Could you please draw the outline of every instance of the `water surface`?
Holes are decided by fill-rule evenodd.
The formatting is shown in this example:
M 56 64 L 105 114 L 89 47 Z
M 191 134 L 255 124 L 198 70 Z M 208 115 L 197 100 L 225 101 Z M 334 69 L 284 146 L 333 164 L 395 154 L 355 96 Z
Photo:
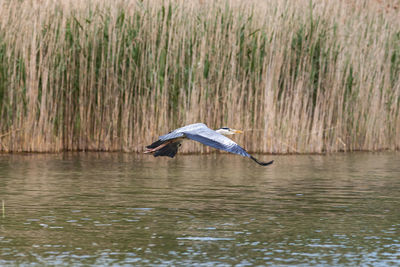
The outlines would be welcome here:
M 400 265 L 400 153 L 362 153 L 323 155 L 281 156 L 259 156 L 260 160 L 276 160 L 273 165 L 266 167 L 259 166 L 249 159 L 227 154 L 178 156 L 174 159 L 119 153 L 67 153 L 63 154 L 0 154 L 0 199 L 5 203 L 0 215 L 0 265 L 34 264 L 63 265 L 211 265 L 325 265 Z

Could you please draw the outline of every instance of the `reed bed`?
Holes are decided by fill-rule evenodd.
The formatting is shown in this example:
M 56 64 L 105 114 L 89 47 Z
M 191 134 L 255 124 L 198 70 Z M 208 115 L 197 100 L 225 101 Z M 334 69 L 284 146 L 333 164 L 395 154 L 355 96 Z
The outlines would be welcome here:
M 316 1 L 308 0 L 232 1 L 164 1 L 158 0 L 138 1 L 118 0 L 12 1 L 2 0 L 0 4 L 0 151 L 30 151 L 45 152 L 71 150 L 124 151 L 141 151 L 159 135 L 189 123 L 202 122 L 214 128 L 226 126 L 245 130 L 245 134 L 234 138 L 249 151 L 264 153 L 303 153 L 363 150 L 398 150 L 400 146 L 400 22 L 399 1 L 338 0 Z M 181 148 L 185 152 L 208 152 L 209 148 L 193 143 L 188 143 Z

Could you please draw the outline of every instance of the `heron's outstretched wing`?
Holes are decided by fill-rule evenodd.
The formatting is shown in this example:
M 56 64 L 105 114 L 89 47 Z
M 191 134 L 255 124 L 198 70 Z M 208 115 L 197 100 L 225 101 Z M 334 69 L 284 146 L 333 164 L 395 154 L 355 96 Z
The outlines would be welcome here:
M 200 127 L 198 127 L 194 130 L 189 130 L 184 132 L 185 136 L 189 139 L 200 142 L 205 145 L 232 153 L 241 155 L 247 157 L 251 156 L 241 147 L 229 138 L 209 128 L 204 124 Z
M 183 131 L 184 135 L 188 138 L 209 146 L 232 153 L 240 155 L 251 158 L 254 161 L 260 165 L 265 166 L 269 165 L 273 163 L 273 161 L 265 162 L 261 162 L 252 156 L 240 146 L 236 143 L 230 139 L 219 133 L 209 128 L 205 125 L 201 123 L 194 125 L 197 126 Z
M 248 157 L 251 157 L 246 151 L 232 140 L 217 132 L 209 128 L 203 123 L 195 123 L 177 129 L 165 135 L 159 137 L 158 143 L 162 143 L 171 140 L 185 137 L 192 140 L 197 141 L 205 145 L 218 149 Z
M 185 137 L 186 133 L 194 133 L 202 129 L 206 128 L 212 131 L 212 130 L 208 128 L 205 124 L 201 123 L 194 123 L 196 124 L 191 124 L 174 130 L 170 132 L 169 133 L 159 137 L 159 140 L 163 142 L 174 139 L 179 138 Z
M 192 124 L 190 125 L 176 129 L 177 130 L 172 131 L 165 135 L 159 137 L 159 139 L 146 147 L 146 148 L 151 149 L 157 148 L 158 147 L 168 141 L 170 141 L 174 139 L 182 138 L 186 137 L 185 136 L 182 130 L 182 129 L 191 128 L 188 126 L 194 125 Z

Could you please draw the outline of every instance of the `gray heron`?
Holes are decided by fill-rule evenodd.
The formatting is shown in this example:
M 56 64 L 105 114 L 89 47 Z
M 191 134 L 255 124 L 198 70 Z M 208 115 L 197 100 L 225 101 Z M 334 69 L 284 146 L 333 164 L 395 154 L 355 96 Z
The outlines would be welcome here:
M 237 133 L 242 133 L 242 131 L 224 127 L 216 130 L 212 130 L 202 123 L 195 123 L 177 129 L 165 135 L 160 136 L 158 140 L 147 146 L 144 153 L 154 153 L 154 157 L 163 156 L 167 156 L 173 158 L 176 154 L 181 144 L 182 140 L 186 139 L 190 139 L 211 147 L 243 156 L 248 157 L 260 165 L 265 166 L 272 164 L 274 161 L 265 162 L 261 162 L 252 156 L 244 149 L 236 143 L 224 135 L 231 135 Z

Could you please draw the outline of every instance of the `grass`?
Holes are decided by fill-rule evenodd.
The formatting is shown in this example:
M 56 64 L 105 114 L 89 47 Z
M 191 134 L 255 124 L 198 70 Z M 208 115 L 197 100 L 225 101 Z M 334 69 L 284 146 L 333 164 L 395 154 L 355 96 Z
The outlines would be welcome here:
M 247 130 L 244 135 L 235 139 L 249 151 L 271 153 L 298 153 L 364 150 L 398 150 L 400 146 L 400 24 L 398 8 L 399 2 L 395 0 L 384 6 L 380 2 L 359 0 L 347 1 L 274 0 L 267 3 L 263 1 L 173 1 L 83 0 L 55 1 L 45 0 L 39 3 L 35 1 L 0 1 L 0 151 L 61 151 L 65 150 L 140 151 L 158 136 L 180 126 L 196 122 L 203 122 L 214 128 L 225 126 Z M 189 143 L 182 148 L 186 152 L 207 152 L 209 148 Z

